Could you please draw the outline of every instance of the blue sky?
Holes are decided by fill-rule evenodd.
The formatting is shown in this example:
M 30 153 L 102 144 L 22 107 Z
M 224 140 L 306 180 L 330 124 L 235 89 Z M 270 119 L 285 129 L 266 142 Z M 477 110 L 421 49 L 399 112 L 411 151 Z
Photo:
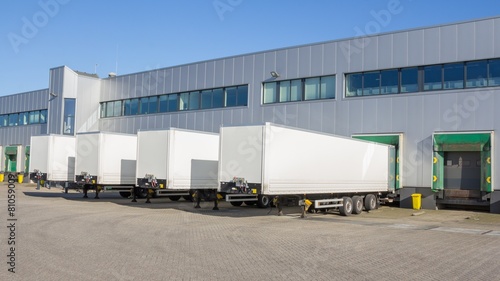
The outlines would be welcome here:
M 162 1 L 144 0 L 140 1 L 54 0 L 4 0 L 0 13 L 0 96 L 47 88 L 50 68 L 65 65 L 75 70 L 91 73 L 97 72 L 100 77 L 107 77 L 108 72 L 116 72 L 120 75 L 210 59 L 297 45 L 345 38 L 368 34 L 428 26 L 500 15 L 500 5 L 497 0 L 453 1 L 419 0 L 303 0 L 170 0 Z

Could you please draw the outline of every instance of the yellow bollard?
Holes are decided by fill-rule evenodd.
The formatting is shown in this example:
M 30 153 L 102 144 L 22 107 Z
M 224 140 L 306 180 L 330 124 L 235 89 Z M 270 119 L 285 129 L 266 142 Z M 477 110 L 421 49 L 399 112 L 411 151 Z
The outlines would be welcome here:
M 23 174 L 19 174 L 18 177 L 18 183 L 23 183 L 24 177 L 24 175 Z
M 2 173 L 0 173 L 0 182 L 3 182 L 4 180 L 4 174 Z

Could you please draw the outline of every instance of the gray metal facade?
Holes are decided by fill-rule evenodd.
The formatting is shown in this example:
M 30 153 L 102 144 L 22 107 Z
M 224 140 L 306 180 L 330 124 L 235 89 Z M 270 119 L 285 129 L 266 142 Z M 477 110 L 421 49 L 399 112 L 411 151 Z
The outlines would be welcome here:
M 355 38 L 286 48 L 207 61 L 102 79 L 80 75 L 66 67 L 51 69 L 49 90 L 0 98 L 0 114 L 25 103 L 36 104 L 36 109 L 47 105 L 49 109 L 48 133 L 60 134 L 62 129 L 63 96 L 77 98 L 76 131 L 83 132 L 99 130 L 126 133 L 135 133 L 139 130 L 159 129 L 173 127 L 215 132 L 222 126 L 259 124 L 270 122 L 346 136 L 357 134 L 388 133 L 404 133 L 402 179 L 403 186 L 430 187 L 432 178 L 432 136 L 433 132 L 498 131 L 500 127 L 500 111 L 494 109 L 500 107 L 500 87 L 494 87 L 358 97 L 345 97 L 345 73 L 496 58 L 500 58 L 500 17 L 397 32 L 360 38 Z M 101 102 L 243 84 L 248 84 L 248 106 L 105 118 L 99 118 L 99 103 Z M 267 104 L 262 103 L 262 82 L 319 76 L 336 75 L 336 99 Z M 0 143 L 5 145 L 14 142 L 27 144 L 31 135 L 46 133 L 37 126 L 31 128 L 0 128 Z M 495 137 L 493 162 L 500 161 L 499 139 Z M 500 171 L 497 164 L 492 178 L 493 184 Z M 274 70 L 281 75 L 275 79 L 269 74 Z M 48 102 L 48 91 L 57 95 Z M 25 99 L 15 97 L 27 95 Z

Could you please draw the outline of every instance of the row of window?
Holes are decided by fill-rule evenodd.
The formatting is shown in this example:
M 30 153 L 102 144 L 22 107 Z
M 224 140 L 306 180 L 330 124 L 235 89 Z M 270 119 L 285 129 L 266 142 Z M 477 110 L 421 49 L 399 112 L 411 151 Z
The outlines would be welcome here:
M 47 123 L 47 110 L 37 110 L 35 111 L 23 112 L 19 113 L 15 113 L 0 115 L 0 127 L 17 126 L 33 124 L 42 124 Z
M 126 116 L 142 114 L 148 114 L 180 111 L 219 108 L 239 106 L 247 106 L 248 102 L 248 85 L 203 90 L 146 97 L 106 102 L 101 103 L 101 117 L 109 117 Z
M 490 60 L 485 60 L 454 63 L 415 67 L 404 68 L 346 74 L 346 97 L 404 93 L 413 92 L 471 88 L 493 86 L 500 86 L 500 59 L 492 59 Z
M 316 77 L 300 79 L 267 82 L 263 83 L 263 102 L 264 104 L 285 102 L 322 99 L 331 99 L 335 98 L 335 76 L 325 76 L 321 77 Z

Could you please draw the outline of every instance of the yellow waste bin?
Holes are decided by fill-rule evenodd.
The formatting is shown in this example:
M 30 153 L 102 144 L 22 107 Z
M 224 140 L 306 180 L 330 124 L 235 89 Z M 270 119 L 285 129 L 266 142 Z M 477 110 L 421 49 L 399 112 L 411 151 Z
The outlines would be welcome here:
M 18 183 L 23 183 L 24 177 L 24 175 L 23 174 L 19 174 L 18 177 Z
M 416 193 L 411 195 L 412 197 L 412 205 L 413 209 L 417 210 L 421 209 L 421 194 Z
M 2 173 L 0 173 L 0 182 L 3 182 L 4 180 L 4 174 Z

